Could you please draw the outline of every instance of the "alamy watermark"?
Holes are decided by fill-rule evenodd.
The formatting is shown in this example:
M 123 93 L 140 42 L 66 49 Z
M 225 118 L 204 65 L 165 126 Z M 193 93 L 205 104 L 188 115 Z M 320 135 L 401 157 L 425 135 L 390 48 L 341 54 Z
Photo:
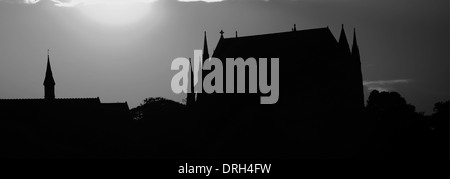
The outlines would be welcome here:
M 279 96 L 279 58 L 270 58 L 271 65 L 270 86 L 268 83 L 268 62 L 267 58 L 259 58 L 259 65 L 255 58 L 249 58 L 245 60 L 241 58 L 226 58 L 225 62 L 226 68 L 226 89 L 223 89 L 223 65 L 221 60 L 216 58 L 208 58 L 202 65 L 202 50 L 194 50 L 194 57 L 193 67 L 195 93 L 200 93 L 204 92 L 209 94 L 214 93 L 246 93 L 246 67 L 248 67 L 249 72 L 248 83 L 249 93 L 258 93 L 258 81 L 257 75 L 259 75 L 259 92 L 266 95 L 270 93 L 270 96 L 261 96 L 260 104 L 273 104 L 277 103 Z M 173 60 L 171 66 L 171 70 L 179 70 L 179 72 L 173 76 L 171 83 L 172 91 L 177 94 L 184 92 L 185 93 L 193 93 L 188 87 L 189 76 L 191 65 L 189 59 L 181 57 Z M 237 71 L 237 92 L 234 91 L 234 74 L 235 66 Z M 202 70 L 211 70 L 214 65 L 214 70 L 209 73 L 202 80 Z M 215 81 L 214 85 L 212 84 L 213 78 Z

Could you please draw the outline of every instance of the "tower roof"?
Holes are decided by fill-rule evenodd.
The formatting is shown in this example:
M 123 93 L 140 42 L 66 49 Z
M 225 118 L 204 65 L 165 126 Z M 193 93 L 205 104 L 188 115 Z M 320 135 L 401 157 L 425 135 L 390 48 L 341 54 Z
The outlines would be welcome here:
M 205 58 L 209 58 L 209 54 L 207 42 L 206 30 L 204 33 L 204 42 L 203 53 L 203 57 Z M 205 60 L 207 59 L 202 59 Z
M 46 74 L 44 82 L 44 86 L 51 85 L 55 85 L 55 82 L 53 77 L 50 63 L 49 54 L 48 52 L 48 58 L 47 65 Z
M 353 40 L 352 49 L 352 53 L 354 53 L 354 50 L 358 50 L 358 47 L 356 37 L 356 31 L 354 27 Z
M 359 48 L 357 43 L 356 34 L 356 30 L 354 29 L 353 37 L 352 52 L 352 56 L 357 58 L 358 60 L 360 56 Z

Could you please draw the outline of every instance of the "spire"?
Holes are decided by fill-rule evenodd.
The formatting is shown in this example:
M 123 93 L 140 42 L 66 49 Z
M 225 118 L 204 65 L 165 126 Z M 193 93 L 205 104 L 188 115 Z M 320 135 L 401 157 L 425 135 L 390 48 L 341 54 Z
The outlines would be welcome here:
M 206 30 L 204 33 L 204 40 L 203 55 L 203 62 L 209 58 L 209 54 L 207 42 Z
M 194 86 L 194 71 L 193 73 L 194 69 L 193 71 L 194 66 L 192 62 L 192 60 L 193 59 L 189 58 L 190 64 L 190 69 L 189 67 L 191 79 L 190 82 L 191 94 L 194 94 L 195 91 Z
M 354 64 L 356 68 L 353 68 L 356 70 L 353 75 L 355 78 L 355 85 L 358 84 L 358 86 L 355 86 L 354 90 L 355 90 L 354 94 L 358 94 L 355 98 L 355 106 L 356 104 L 359 109 L 362 109 L 364 106 L 364 89 L 362 81 L 363 81 L 362 73 L 361 68 L 361 64 L 359 48 L 357 43 L 356 34 L 356 29 L 354 28 L 353 38 L 352 51 L 351 57 L 352 61 L 352 64 Z
M 339 41 L 339 45 L 346 55 L 349 55 L 350 53 L 349 45 L 347 39 L 344 28 L 344 26 L 342 23 L 342 27 L 340 36 Z
M 192 106 L 195 102 L 195 88 L 194 81 L 193 64 L 191 58 L 189 58 L 190 66 L 189 71 L 190 75 L 189 82 L 190 91 L 191 92 L 187 93 L 186 105 L 188 106 Z
M 44 85 L 45 95 L 45 99 L 54 99 L 55 97 L 54 90 L 55 82 L 52 73 L 50 62 L 49 54 L 49 50 L 48 49 L 47 58 L 48 56 L 47 62 L 47 66 L 45 79 L 43 85 Z
M 353 56 L 359 59 L 360 55 L 359 53 L 359 49 L 356 38 L 356 31 L 354 27 L 353 39 L 352 50 L 352 56 Z
M 48 49 L 48 54 L 47 65 L 46 74 L 44 82 L 44 85 L 55 85 L 55 83 L 52 73 L 50 61 L 49 56 L 49 51 Z

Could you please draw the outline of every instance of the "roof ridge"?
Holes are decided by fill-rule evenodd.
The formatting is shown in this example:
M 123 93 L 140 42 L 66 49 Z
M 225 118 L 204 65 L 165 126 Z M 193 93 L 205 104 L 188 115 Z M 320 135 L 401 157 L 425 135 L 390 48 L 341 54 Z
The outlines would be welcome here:
M 295 33 L 308 31 L 317 30 L 325 30 L 330 28 L 327 27 L 323 27 L 321 28 L 305 29 L 302 30 L 292 31 L 277 32 L 273 33 L 260 34 L 254 35 L 244 36 L 234 37 L 230 37 L 224 38 L 224 40 L 233 39 L 243 38 L 250 37 L 264 36 L 269 35 L 277 35 L 282 34 Z
M 22 100 L 48 100 L 44 98 L 11 98 L 9 99 L 0 99 L 1 100 L 7 101 Z M 83 100 L 90 99 L 95 100 L 99 99 L 98 97 L 96 98 L 56 98 L 52 100 Z
M 95 98 L 55 98 L 55 100 L 61 100 L 74 99 L 100 99 L 97 97 Z
M 44 100 L 44 98 L 11 98 L 9 99 L 0 99 L 1 100 L 7 101 L 22 100 Z

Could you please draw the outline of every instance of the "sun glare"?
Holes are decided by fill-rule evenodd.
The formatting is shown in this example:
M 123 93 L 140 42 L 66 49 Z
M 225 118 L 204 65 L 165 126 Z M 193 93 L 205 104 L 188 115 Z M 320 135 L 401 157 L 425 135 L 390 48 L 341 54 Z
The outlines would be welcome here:
M 146 3 L 147 4 L 139 3 L 100 3 L 96 4 L 88 4 L 75 7 L 82 11 L 82 14 L 95 21 L 103 24 L 110 25 L 127 25 L 135 23 L 143 19 L 149 15 L 150 9 L 150 5 Z

